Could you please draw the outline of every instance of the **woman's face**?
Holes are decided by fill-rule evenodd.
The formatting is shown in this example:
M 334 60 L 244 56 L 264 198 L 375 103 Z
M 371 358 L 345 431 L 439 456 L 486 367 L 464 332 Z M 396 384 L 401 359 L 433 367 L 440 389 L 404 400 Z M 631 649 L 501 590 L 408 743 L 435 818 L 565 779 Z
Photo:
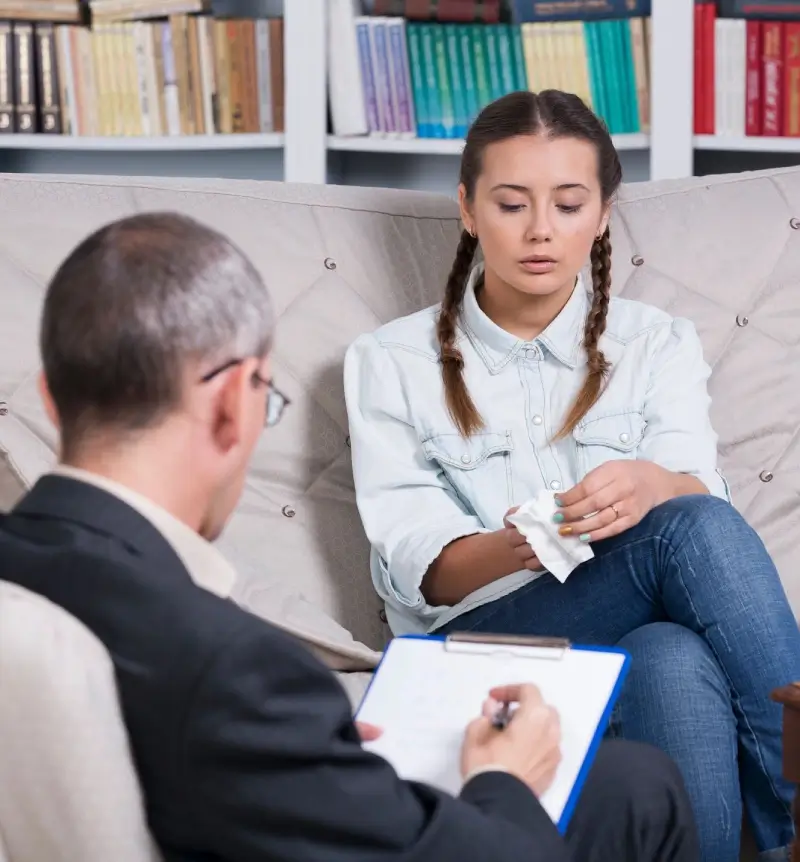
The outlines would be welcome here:
M 476 183 L 473 201 L 467 201 L 463 186 L 458 190 L 464 223 L 479 237 L 487 272 L 486 287 L 496 278 L 516 291 L 531 295 L 549 295 L 574 284 L 577 275 L 586 263 L 596 236 L 605 230 L 608 214 L 602 200 L 595 147 L 586 141 L 569 138 L 550 139 L 541 135 L 525 135 L 492 144 L 484 150 L 482 172 Z

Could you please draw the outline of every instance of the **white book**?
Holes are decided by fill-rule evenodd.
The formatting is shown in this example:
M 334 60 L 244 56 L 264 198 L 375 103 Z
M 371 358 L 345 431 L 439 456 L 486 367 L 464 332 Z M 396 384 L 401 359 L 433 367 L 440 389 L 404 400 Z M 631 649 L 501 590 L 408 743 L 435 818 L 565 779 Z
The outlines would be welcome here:
M 562 758 L 552 784 L 539 800 L 563 835 L 566 830 L 628 668 L 630 657 L 621 649 L 561 645 L 539 646 L 512 639 L 453 636 L 449 638 L 411 636 L 392 639 L 359 709 L 357 719 L 383 728 L 383 735 L 363 747 L 385 758 L 404 779 L 424 782 L 456 796 L 461 790 L 460 753 L 466 726 L 481 714 L 481 707 L 492 687 L 533 682 L 539 688 L 545 701 L 558 711 L 561 724 Z
M 329 97 L 333 131 L 336 136 L 367 135 L 368 127 L 363 92 L 363 85 L 355 23 L 359 13 L 358 0 L 329 0 L 328 19 L 328 75 Z

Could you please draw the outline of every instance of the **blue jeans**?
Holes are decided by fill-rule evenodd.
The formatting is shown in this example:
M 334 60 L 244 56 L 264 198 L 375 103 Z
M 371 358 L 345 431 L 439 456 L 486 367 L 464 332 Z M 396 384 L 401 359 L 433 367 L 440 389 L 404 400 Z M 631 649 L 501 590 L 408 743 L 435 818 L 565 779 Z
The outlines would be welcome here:
M 622 534 L 592 545 L 595 557 L 579 566 L 563 585 L 548 574 L 509 595 L 465 613 L 447 625 L 445 630 L 562 636 L 577 642 L 625 646 L 633 656 L 632 667 L 612 721 L 611 732 L 632 740 L 651 743 L 669 754 L 681 769 L 698 823 L 704 862 L 738 861 L 743 798 L 757 845 L 767 859 L 778 858 L 794 836 L 790 810 L 793 788 L 781 778 L 781 709 L 769 699 L 772 689 L 800 679 L 800 633 L 771 559 L 760 539 L 733 507 L 718 498 L 698 495 L 674 499 L 654 509 L 641 523 Z

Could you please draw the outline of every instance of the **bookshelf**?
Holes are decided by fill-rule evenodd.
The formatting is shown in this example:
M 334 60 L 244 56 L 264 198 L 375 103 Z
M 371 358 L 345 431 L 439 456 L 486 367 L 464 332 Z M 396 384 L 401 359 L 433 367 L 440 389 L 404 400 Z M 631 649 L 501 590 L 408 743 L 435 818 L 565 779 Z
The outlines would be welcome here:
M 30 171 L 240 177 L 281 180 L 292 182 L 362 184 L 453 192 L 462 141 L 449 139 L 340 137 L 329 134 L 327 119 L 327 0 L 228 0 L 235 14 L 283 14 L 284 24 L 285 133 L 281 134 L 248 134 L 145 138 L 84 138 L 52 135 L 0 136 L 0 171 Z M 650 56 L 651 133 L 614 136 L 628 181 L 692 176 L 697 153 L 712 161 L 718 151 L 746 162 L 749 153 L 769 153 L 788 158 L 800 151 L 800 139 L 693 136 L 693 74 L 694 0 L 652 0 L 652 40 Z

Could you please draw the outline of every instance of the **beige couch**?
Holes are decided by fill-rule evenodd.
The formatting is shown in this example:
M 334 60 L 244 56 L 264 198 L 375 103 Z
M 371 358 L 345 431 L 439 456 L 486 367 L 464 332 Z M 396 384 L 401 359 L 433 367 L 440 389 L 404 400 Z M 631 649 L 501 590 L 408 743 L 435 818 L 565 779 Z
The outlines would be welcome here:
M 294 403 L 281 424 L 264 436 L 256 455 L 242 502 L 221 543 L 240 573 L 235 599 L 305 637 L 337 671 L 355 702 L 388 633 L 369 581 L 366 547 L 354 501 L 340 369 L 345 348 L 360 333 L 439 299 L 460 229 L 456 204 L 448 198 L 410 192 L 209 180 L 130 179 L 0 175 L 0 508 L 10 506 L 54 461 L 55 436 L 39 404 L 34 383 L 38 367 L 36 332 L 44 285 L 59 261 L 89 231 L 112 219 L 141 210 L 179 209 L 233 236 L 261 270 L 275 298 L 280 318 L 274 375 Z M 800 607 L 800 456 L 800 393 L 794 364 L 800 340 L 800 169 L 625 186 L 613 220 L 615 290 L 695 321 L 712 367 L 713 421 L 719 433 L 721 460 L 738 507 L 764 538 L 776 562 L 796 612 Z

